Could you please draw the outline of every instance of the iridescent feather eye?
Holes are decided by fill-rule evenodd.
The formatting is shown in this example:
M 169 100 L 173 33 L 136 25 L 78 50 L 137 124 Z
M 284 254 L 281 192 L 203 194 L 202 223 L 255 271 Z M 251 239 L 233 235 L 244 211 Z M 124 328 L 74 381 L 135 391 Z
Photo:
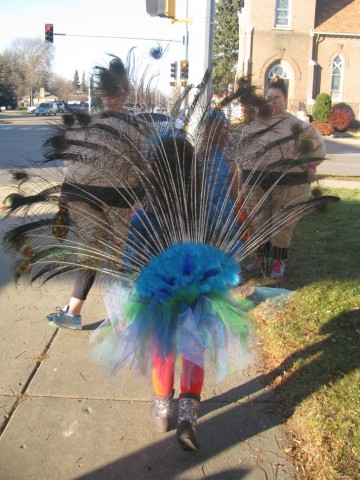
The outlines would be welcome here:
M 265 102 L 259 108 L 259 117 L 266 119 L 270 118 L 272 115 L 272 107 L 269 103 Z
M 85 112 L 79 112 L 75 114 L 76 119 L 80 125 L 84 126 L 89 124 L 91 120 L 91 115 Z
M 73 114 L 68 114 L 70 113 L 63 115 L 62 120 L 65 127 L 69 127 L 73 126 L 75 122 L 75 118 Z
M 313 145 L 311 141 L 311 140 L 306 139 L 302 139 L 299 144 L 299 152 L 302 154 L 309 154 L 313 149 Z
M 27 179 L 28 178 L 28 174 L 26 172 L 22 171 L 11 171 L 12 176 L 13 180 L 19 182 Z
M 302 125 L 299 123 L 295 123 L 292 127 L 291 129 L 295 137 L 299 136 L 302 133 L 303 129 Z
M 149 52 L 151 57 L 155 59 L 156 60 L 158 60 L 162 58 L 166 50 L 167 49 L 163 49 L 163 48 L 159 43 L 157 46 L 153 47 L 151 47 Z
M 45 144 L 47 146 L 53 147 L 52 148 L 57 151 L 66 149 L 66 139 L 65 135 L 62 131 L 59 135 L 55 135 L 47 140 Z

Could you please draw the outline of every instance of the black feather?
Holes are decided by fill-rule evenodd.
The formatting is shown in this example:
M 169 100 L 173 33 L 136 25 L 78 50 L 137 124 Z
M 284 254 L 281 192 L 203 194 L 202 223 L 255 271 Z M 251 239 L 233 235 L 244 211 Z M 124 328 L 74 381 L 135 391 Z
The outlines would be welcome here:
M 22 170 L 10 170 L 13 180 L 19 182 L 23 182 L 27 180 L 28 178 L 28 173 Z
M 91 121 L 91 116 L 89 113 L 85 112 L 76 112 L 75 115 L 76 120 L 77 120 L 80 125 L 84 126 L 88 125 Z
M 42 219 L 34 222 L 30 222 L 23 224 L 18 225 L 6 231 L 3 235 L 3 242 L 6 247 L 10 247 L 19 250 L 22 245 L 26 240 L 26 236 L 29 232 L 33 232 L 44 227 L 50 227 L 53 223 L 52 217 L 47 219 Z
M 62 116 L 62 120 L 65 127 L 70 128 L 74 125 L 75 121 L 75 117 L 74 115 L 70 113 L 67 113 Z

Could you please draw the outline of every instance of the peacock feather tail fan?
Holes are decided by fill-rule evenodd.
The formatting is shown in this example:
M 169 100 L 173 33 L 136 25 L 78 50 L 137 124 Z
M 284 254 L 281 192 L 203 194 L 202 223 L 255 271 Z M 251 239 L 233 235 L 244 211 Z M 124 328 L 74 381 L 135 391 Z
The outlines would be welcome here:
M 113 108 L 82 115 L 66 114 L 61 122 L 56 123 L 50 136 L 44 143 L 44 157 L 29 165 L 25 172 L 13 170 L 14 194 L 8 197 L 3 210 L 14 223 L 5 231 L 4 244 L 14 257 L 16 275 L 28 274 L 30 282 L 40 280 L 44 282 L 75 270 L 95 270 L 100 278 L 111 282 L 114 292 L 108 301 L 109 319 L 94 336 L 96 356 L 116 370 L 122 366 L 138 364 L 141 369 L 146 369 L 146 354 L 157 348 L 164 355 L 176 353 L 199 364 L 204 362 L 205 351 L 213 351 L 220 377 L 226 369 L 224 350 L 236 337 L 239 341 L 234 350 L 246 355 L 246 339 L 249 329 L 248 313 L 249 305 L 232 296 L 231 289 L 241 281 L 240 263 L 274 232 L 284 228 L 290 220 L 336 198 L 319 196 L 289 203 L 254 234 L 247 235 L 254 221 L 259 218 L 272 200 L 273 186 L 291 184 L 293 167 L 300 169 L 318 157 L 306 140 L 303 128 L 294 128 L 286 137 L 265 142 L 260 150 L 252 151 L 249 140 L 240 141 L 220 107 L 234 100 L 259 108 L 265 122 L 253 137 L 271 136 L 279 124 L 266 125 L 266 101 L 257 95 L 245 77 L 233 95 L 223 100 L 219 108 L 211 109 L 207 95 L 211 75 L 208 71 L 199 85 L 166 99 L 166 109 L 171 115 L 154 112 L 155 100 L 160 97 L 153 86 L 156 76 L 135 67 L 131 51 L 125 65 L 116 57 L 112 58 L 109 69 L 99 69 L 99 92 L 119 92 L 120 103 Z M 304 142 L 296 159 L 281 158 L 274 166 L 271 153 L 290 141 Z M 262 169 L 249 168 L 240 189 L 238 159 L 245 151 Z M 247 193 L 272 182 L 256 206 L 249 205 Z M 142 111 L 128 109 L 135 98 Z M 283 172 L 274 177 L 274 169 Z

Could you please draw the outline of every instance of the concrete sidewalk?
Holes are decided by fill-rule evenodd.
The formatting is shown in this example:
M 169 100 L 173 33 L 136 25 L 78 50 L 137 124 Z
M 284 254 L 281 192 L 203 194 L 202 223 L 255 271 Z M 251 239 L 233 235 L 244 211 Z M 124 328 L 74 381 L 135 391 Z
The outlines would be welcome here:
M 319 185 L 322 186 L 332 188 L 337 188 L 356 189 L 360 189 L 360 181 L 354 180 L 346 180 L 327 178 L 323 178 L 319 180 Z
M 0 321 L 0 403 L 1 407 L 0 480 L 68 480 L 73 479 L 102 480 L 152 480 L 249 479 L 290 479 L 292 470 L 286 454 L 287 440 L 279 420 L 273 413 L 274 397 L 272 392 L 265 388 L 261 374 L 261 362 L 255 345 L 253 366 L 229 378 L 226 382 L 216 385 L 211 378 L 206 379 L 197 431 L 202 450 L 198 453 L 182 452 L 175 438 L 175 429 L 163 435 L 154 431 L 148 412 L 152 399 L 152 390 L 149 380 L 127 373 L 120 377 L 112 377 L 96 363 L 87 358 L 90 334 L 106 315 L 101 289 L 95 286 L 83 310 L 84 331 L 57 330 L 49 326 L 43 316 L 65 303 L 71 290 L 70 281 L 55 281 L 38 291 L 22 285 L 17 289 L 11 284 L 6 257 L 2 254 L 0 279 L 2 314 Z

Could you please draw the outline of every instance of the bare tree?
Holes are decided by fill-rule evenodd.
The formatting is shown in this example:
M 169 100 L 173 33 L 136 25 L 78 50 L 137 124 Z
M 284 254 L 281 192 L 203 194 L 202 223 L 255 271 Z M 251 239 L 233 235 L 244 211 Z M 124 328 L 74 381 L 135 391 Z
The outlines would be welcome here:
M 54 51 L 53 45 L 45 42 L 40 38 L 18 38 L 13 41 L 8 49 L 3 53 L 4 61 L 8 70 L 8 76 L 18 100 L 23 95 L 29 94 L 31 105 L 33 101 L 33 94 L 36 89 L 45 85 L 46 80 L 51 72 L 51 64 L 53 59 Z
M 48 81 L 48 85 L 52 93 L 57 96 L 59 100 L 66 101 L 73 95 L 76 91 L 71 80 L 67 80 L 57 75 L 52 74 Z

